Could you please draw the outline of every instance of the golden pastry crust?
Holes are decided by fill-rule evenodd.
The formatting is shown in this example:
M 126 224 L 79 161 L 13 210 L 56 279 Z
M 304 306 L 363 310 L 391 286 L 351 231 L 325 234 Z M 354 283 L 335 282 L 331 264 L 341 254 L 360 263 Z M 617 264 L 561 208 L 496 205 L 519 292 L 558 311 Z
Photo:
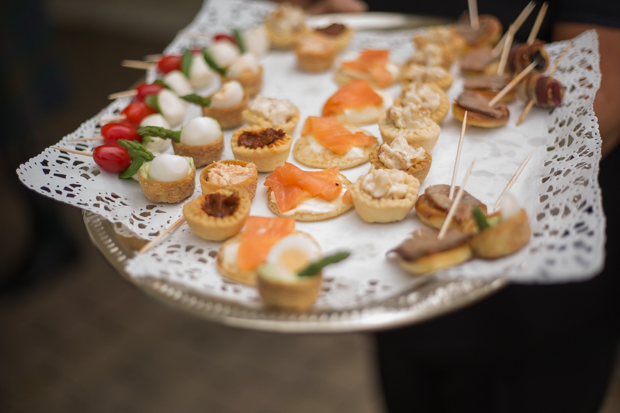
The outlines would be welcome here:
M 239 82 L 243 88 L 246 95 L 251 98 L 254 97 L 261 91 L 263 83 L 263 67 L 259 64 L 259 69 L 256 73 L 249 70 L 243 71 L 238 78 L 222 77 L 222 84 L 226 83 L 230 81 L 235 80 Z
M 291 49 L 299 39 L 305 35 L 308 31 L 308 28 L 304 23 L 294 31 L 289 33 L 280 33 L 273 29 L 271 20 L 276 17 L 274 15 L 280 11 L 277 10 L 267 17 L 265 24 L 266 31 L 269 38 L 271 47 L 275 49 Z
M 229 129 L 237 127 L 243 124 L 242 112 L 246 109 L 249 101 L 248 95 L 244 93 L 244 97 L 243 101 L 236 105 L 230 107 L 222 108 L 202 107 L 203 116 L 211 117 L 218 121 L 222 129 Z
M 138 173 L 138 180 L 143 193 L 151 202 L 160 203 L 177 203 L 187 198 L 192 195 L 195 189 L 196 166 L 191 158 L 187 157 L 191 168 L 190 173 L 185 177 L 179 180 L 171 182 L 162 182 L 154 181 L 148 178 L 150 166 L 150 162 L 144 163 Z
M 244 190 L 240 190 L 236 188 L 231 188 L 227 189 L 219 189 L 210 194 L 207 194 L 194 199 L 184 205 L 183 212 L 185 218 L 191 230 L 198 236 L 204 239 L 212 241 L 221 241 L 229 238 L 238 233 L 243 227 L 250 211 L 251 201 L 248 193 Z M 215 193 L 228 197 L 233 194 L 238 195 L 239 201 L 236 211 L 231 215 L 226 217 L 217 217 L 209 216 L 202 208 L 206 197 Z
M 286 281 L 273 279 L 268 277 L 258 276 L 258 292 L 266 305 L 302 312 L 308 309 L 316 300 L 320 294 L 322 282 L 322 274 L 318 274 L 313 276 L 300 277 L 295 281 Z
M 307 35 L 298 41 L 294 48 L 297 59 L 297 67 L 302 71 L 314 73 L 323 72 L 331 69 L 337 54 L 338 50 L 335 44 L 327 40 L 321 36 L 313 35 Z M 321 47 L 307 47 L 310 43 L 314 43 Z
M 430 254 L 413 261 L 407 261 L 399 257 L 398 262 L 403 269 L 414 275 L 421 275 L 430 273 L 438 270 L 455 266 L 467 261 L 472 258 L 472 252 L 468 242 L 458 247 L 442 252 Z
M 439 61 L 435 65 L 428 60 L 429 58 L 421 53 L 416 55 L 415 53 L 406 63 L 405 61 L 405 66 L 412 64 L 415 64 L 425 66 L 438 66 L 448 71 L 450 71 L 452 64 L 456 61 L 456 56 L 448 50 L 444 48 L 438 46 L 441 54 Z M 420 50 L 424 50 L 422 47 Z
M 407 70 L 407 65 L 401 72 L 399 79 L 403 89 L 408 89 L 410 83 L 420 82 L 429 84 L 433 84 L 446 91 L 450 88 L 454 81 L 454 77 L 447 71 L 443 71 L 443 76 L 439 77 L 433 76 L 429 74 L 417 74 Z M 416 65 L 408 65 L 410 66 L 416 66 L 419 68 L 424 66 Z
M 423 160 L 414 164 L 404 172 L 414 177 L 421 183 L 423 182 L 429 173 L 432 161 L 432 157 L 429 151 L 425 151 L 425 156 Z M 376 169 L 391 169 L 386 166 L 379 158 L 379 154 L 381 147 L 385 143 L 380 146 L 372 151 L 369 156 L 369 160 L 371 164 Z M 420 145 L 410 145 L 417 149 L 421 147 Z
M 272 189 L 268 187 L 267 194 L 267 200 L 270 210 L 275 214 L 279 216 L 293 216 L 296 221 L 311 222 L 324 220 L 338 216 L 348 211 L 354 207 L 353 203 L 344 203 L 342 197 L 346 191 L 352 184 L 343 174 L 338 174 L 343 187 L 339 196 L 338 196 L 332 201 L 336 207 L 332 210 L 327 212 L 320 213 L 297 211 L 290 215 L 290 211 L 286 213 L 281 213 L 275 200 Z
M 446 49 L 449 52 L 458 57 L 464 52 L 466 45 L 465 39 L 461 36 L 452 28 L 441 26 L 427 28 L 425 34 L 413 35 L 412 41 L 416 48 L 422 48 L 429 44 L 434 44 Z M 449 37 L 440 42 L 436 42 L 429 36 L 433 30 L 444 30 L 444 28 L 449 31 L 450 35 Z
M 323 33 L 315 31 L 314 34 L 323 37 L 334 44 L 339 52 L 341 52 L 347 48 L 354 34 L 354 30 L 349 26 L 345 26 L 344 30 L 339 34 L 335 36 L 327 35 Z
M 338 166 L 340 170 L 349 169 L 368 162 L 370 154 L 376 148 L 377 144 L 356 148 L 364 151 L 358 156 L 347 156 L 347 154 L 340 155 L 322 146 L 311 135 L 302 135 L 295 143 L 293 150 L 294 157 L 299 162 L 307 166 L 324 169 L 335 166 Z M 363 132 L 370 136 L 371 134 L 363 130 L 359 129 L 359 131 Z M 316 145 L 321 146 L 321 151 L 316 150 Z
M 195 166 L 199 168 L 203 166 L 208 165 L 218 160 L 222 155 L 224 148 L 223 133 L 219 140 L 211 144 L 195 146 L 184 145 L 180 143 L 172 142 L 174 153 L 181 156 L 191 157 L 194 161 Z
M 235 159 L 255 163 L 258 172 L 273 172 L 279 166 L 283 166 L 288 158 L 292 144 L 292 138 L 287 134 L 281 139 L 269 145 L 254 149 L 238 145 L 239 136 L 245 132 L 259 132 L 267 128 L 257 127 L 247 127 L 239 129 L 233 133 L 231 140 L 231 148 Z
M 418 196 L 420 182 L 415 178 L 402 171 L 405 178 L 404 183 L 408 186 L 407 191 L 404 197 L 399 199 L 381 198 L 375 199 L 362 188 L 362 181 L 365 175 L 361 176 L 350 188 L 350 191 L 356 211 L 365 222 L 372 223 L 376 222 L 381 223 L 395 222 L 404 219 L 413 208 Z
M 469 110 L 469 111 L 454 101 L 452 108 L 453 115 L 458 121 L 462 122 L 464 118 L 464 112 L 468 112 L 466 124 L 468 125 L 489 128 L 501 127 L 507 124 L 510 118 L 510 113 L 508 108 L 502 103 L 502 116 L 499 118 L 495 118 Z
M 431 125 L 421 129 L 402 129 L 397 127 L 384 115 L 378 122 L 380 132 L 383 139 L 384 143 L 390 144 L 397 136 L 403 136 L 411 146 L 416 145 L 423 147 L 428 153 L 432 150 L 438 139 L 441 129 L 434 121 Z
M 281 129 L 288 135 L 291 135 L 294 131 L 299 121 L 300 117 L 300 113 L 299 109 L 295 106 L 295 113 L 290 117 L 286 121 L 286 123 L 279 125 L 273 124 L 271 121 L 255 111 L 251 111 L 249 108 L 243 111 L 242 116 L 246 123 L 250 126 L 255 126 L 264 129 L 268 128 L 272 128 L 276 130 Z
M 505 221 L 501 222 L 496 226 L 484 230 L 475 234 L 471 241 L 471 248 L 474 254 L 479 257 L 492 259 L 501 257 L 512 254 L 523 248 L 529 241 L 531 235 L 531 231 L 528 218 L 524 208 L 518 214 Z
M 419 196 L 415 206 L 416 212 L 420 220 L 431 227 L 437 229 L 441 229 L 447 215 L 447 211 L 437 208 L 429 199 L 428 195 L 424 194 Z M 475 220 L 472 217 L 460 223 L 457 219 L 452 219 L 448 228 L 458 230 L 465 233 L 471 234 L 477 231 L 477 226 Z M 486 216 L 487 210 L 486 205 L 481 203 L 480 207 Z
M 212 163 L 201 171 L 199 179 L 203 195 L 211 193 L 221 189 L 231 188 L 244 189 L 250 196 L 251 201 L 254 197 L 256 192 L 258 179 L 258 173 L 256 167 L 253 163 L 239 160 L 225 160 Z M 243 181 L 235 184 L 225 186 L 219 185 L 209 181 L 208 176 L 209 172 L 218 164 L 235 165 L 250 168 L 252 171 L 249 177 Z
M 430 83 L 426 85 L 430 87 L 440 96 L 440 103 L 439 107 L 432 111 L 428 106 L 422 105 L 422 106 L 428 109 L 431 113 L 430 118 L 436 123 L 440 123 L 447 115 L 449 111 L 450 107 L 450 103 L 449 99 L 444 90 L 435 84 Z M 409 89 L 403 89 L 399 98 L 394 101 L 393 105 L 403 106 L 403 99 L 408 90 Z M 411 87 L 412 83 L 410 83 L 406 86 Z

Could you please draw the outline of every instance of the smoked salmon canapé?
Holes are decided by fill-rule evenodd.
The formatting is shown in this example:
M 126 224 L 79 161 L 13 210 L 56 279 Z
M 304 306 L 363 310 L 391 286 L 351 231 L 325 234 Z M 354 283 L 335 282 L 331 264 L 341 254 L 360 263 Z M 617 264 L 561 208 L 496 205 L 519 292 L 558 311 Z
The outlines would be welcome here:
M 296 141 L 293 151 L 294 156 L 297 161 L 307 166 L 325 169 L 335 166 L 345 170 L 368 162 L 370 153 L 377 147 L 377 139 L 368 132 L 352 126 L 344 126 L 335 117 L 308 117 L 303 125 L 300 138 Z
M 335 80 L 338 84 L 343 85 L 355 80 L 362 79 L 366 80 L 375 87 L 384 88 L 391 86 L 398 79 L 400 71 L 400 66 L 389 60 L 389 50 L 377 49 L 364 49 L 356 59 L 348 61 L 341 62 L 340 66 L 335 73 Z
M 338 166 L 319 171 L 305 171 L 287 162 L 284 166 L 276 168 L 266 179 L 264 185 L 268 187 L 267 200 L 269 208 L 276 214 L 280 216 L 294 217 L 297 221 L 320 221 L 341 215 L 353 207 L 352 200 L 345 196 L 351 183 L 346 177 L 339 173 Z
M 270 217 L 248 216 L 245 222 L 245 226 L 242 232 L 224 242 L 220 248 L 217 259 L 217 266 L 220 273 L 226 277 L 243 284 L 257 286 L 257 267 L 265 262 L 273 246 L 287 236 L 299 233 L 295 228 L 295 219 L 291 217 Z M 305 234 L 309 238 L 316 243 L 309 235 Z
M 386 109 L 391 105 L 391 100 L 388 96 L 383 96 L 373 89 L 366 80 L 355 80 L 343 86 L 326 101 L 322 110 L 322 117 L 332 116 L 338 119 L 341 123 L 357 125 L 364 125 L 374 123 L 384 114 Z

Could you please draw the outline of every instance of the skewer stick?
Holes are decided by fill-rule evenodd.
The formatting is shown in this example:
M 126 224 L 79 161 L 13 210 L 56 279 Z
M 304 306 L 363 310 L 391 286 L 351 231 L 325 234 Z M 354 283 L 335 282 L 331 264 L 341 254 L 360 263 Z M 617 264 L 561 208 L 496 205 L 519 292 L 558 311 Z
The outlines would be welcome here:
M 54 146 L 50 146 L 51 149 L 55 149 L 64 152 L 72 153 L 82 155 L 88 156 L 92 157 L 93 155 L 92 153 L 81 151 L 73 149 L 58 147 Z
M 147 55 L 144 57 L 144 61 L 153 63 L 157 63 L 163 56 L 162 54 L 149 54 L 151 55 Z
M 95 136 L 93 137 L 86 137 L 67 140 L 67 142 L 74 142 L 85 141 L 96 140 L 100 140 L 104 138 L 101 136 Z
M 511 26 L 509 30 L 513 28 L 513 37 L 527 19 L 535 7 L 536 3 L 532 0 L 522 11 L 514 22 Z M 504 42 L 508 32 L 506 32 L 495 47 L 492 52 L 492 56 L 498 56 L 503 49 Z
M 493 208 L 493 210 L 497 209 L 497 208 L 500 204 L 503 197 L 506 192 L 508 192 L 516 180 L 531 158 L 533 154 L 533 152 L 526 157 L 526 158 L 523 162 L 510 180 L 505 188 L 498 198 Z
M 178 219 L 178 220 L 165 230 L 161 233 L 154 239 L 149 242 L 141 248 L 138 252 L 138 254 L 142 254 L 148 251 L 149 250 L 166 235 L 177 227 L 185 221 L 185 217 L 183 216 Z
M 137 95 L 137 91 L 134 89 L 135 90 L 130 90 L 118 92 L 108 95 L 108 99 L 112 100 L 114 99 L 126 97 L 132 97 Z
M 468 5 L 470 20 L 471 27 L 475 30 L 479 30 L 479 23 L 477 5 L 477 1 L 475 0 L 468 0 Z
M 533 61 L 530 65 L 523 70 L 507 85 L 490 101 L 489 100 L 488 106 L 492 107 L 504 96 L 513 88 L 528 74 L 534 69 L 537 63 Z
M 455 199 L 452 204 L 445 220 L 438 235 L 438 239 L 442 239 L 447 231 L 450 223 L 453 217 L 457 207 L 464 192 L 464 188 L 468 178 L 473 168 L 475 162 L 475 158 L 471 164 L 465 176 L 458 192 Z
M 121 62 L 121 66 L 129 68 L 139 69 L 144 70 L 148 70 L 156 67 L 156 65 L 150 62 L 141 61 L 135 60 L 124 60 Z
M 500 61 L 497 72 L 498 75 L 503 75 L 504 73 L 507 62 L 514 37 L 514 33 L 513 26 L 510 27 L 506 34 L 505 39 L 504 45 Z
M 113 117 L 109 118 L 101 119 L 97 121 L 96 120 L 96 124 L 99 124 L 113 122 L 122 121 L 126 119 L 127 117 L 124 115 L 120 115 Z
M 548 7 L 548 3 L 546 1 L 541 7 L 541 8 L 538 14 L 529 36 L 527 42 L 528 45 L 532 44 L 535 40 L 537 36 L 541 26 L 542 22 L 543 21 Z
M 454 195 L 454 191 L 460 158 L 463 141 L 464 136 L 467 124 L 466 125 L 468 111 L 465 111 L 463 119 L 460 137 L 457 152 L 453 173 L 451 185 L 449 193 L 449 200 L 452 200 Z
M 560 63 L 565 56 L 572 45 L 572 40 L 566 47 L 562 53 L 558 58 L 550 70 L 548 74 L 549 77 L 552 76 L 555 71 L 558 67 Z M 534 99 L 530 99 L 530 100 L 519 117 L 515 125 L 515 126 L 519 126 L 525 119 L 527 115 L 532 108 L 534 104 Z

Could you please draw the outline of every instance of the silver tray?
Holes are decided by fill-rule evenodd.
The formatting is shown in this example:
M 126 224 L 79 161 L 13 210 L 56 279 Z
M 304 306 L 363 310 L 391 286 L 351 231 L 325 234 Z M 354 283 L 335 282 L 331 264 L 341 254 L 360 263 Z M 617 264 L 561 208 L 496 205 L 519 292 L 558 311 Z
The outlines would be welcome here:
M 431 276 L 420 278 L 418 283 L 408 290 L 383 302 L 351 308 L 343 311 L 310 311 L 303 313 L 288 312 L 267 308 L 260 310 L 210 297 L 172 283 L 152 278 L 135 278 L 128 275 L 124 269 L 126 263 L 135 253 L 127 239 L 118 235 L 109 221 L 97 214 L 83 210 L 83 219 L 92 241 L 114 268 L 128 281 L 155 299 L 172 307 L 208 320 L 231 326 L 259 330 L 287 333 L 324 333 L 369 331 L 394 328 L 410 324 L 419 323 L 448 313 L 470 305 L 486 297 L 508 285 L 509 281 L 505 279 L 496 279 L 491 281 L 475 280 L 441 280 Z

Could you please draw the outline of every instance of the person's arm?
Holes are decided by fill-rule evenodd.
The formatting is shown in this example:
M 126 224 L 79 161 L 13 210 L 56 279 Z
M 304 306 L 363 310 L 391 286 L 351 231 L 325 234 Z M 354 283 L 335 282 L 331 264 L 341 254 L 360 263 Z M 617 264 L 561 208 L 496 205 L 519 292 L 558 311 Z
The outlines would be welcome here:
M 600 67 L 602 75 L 601 85 L 596 95 L 594 106 L 594 110 L 598 120 L 601 137 L 603 141 L 602 148 L 602 156 L 604 157 L 614 149 L 620 142 L 620 29 L 579 23 L 556 23 L 553 28 L 553 41 L 570 39 L 589 29 L 596 29 L 599 37 Z

